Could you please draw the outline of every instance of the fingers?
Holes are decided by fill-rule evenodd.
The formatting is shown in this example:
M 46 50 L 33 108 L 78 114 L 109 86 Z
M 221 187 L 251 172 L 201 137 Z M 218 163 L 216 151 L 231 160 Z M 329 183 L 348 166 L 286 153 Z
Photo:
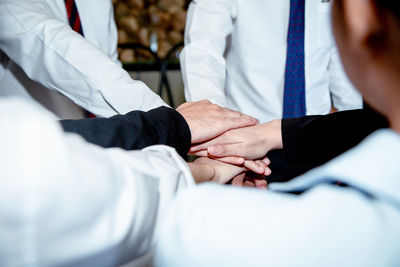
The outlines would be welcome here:
M 235 144 L 219 145 L 211 146 L 207 148 L 208 153 L 213 156 L 219 158 L 226 157 L 230 157 L 234 156 L 246 158 L 245 157 L 247 153 L 246 148 L 244 145 L 240 143 Z
M 185 103 L 176 109 L 184 118 L 188 124 L 192 135 L 192 143 L 198 143 L 210 140 L 220 135 L 229 130 L 243 127 L 256 125 L 259 122 L 256 119 L 236 111 L 221 107 L 206 100 L 197 102 Z
M 243 187 L 244 179 L 246 174 L 245 173 L 241 173 L 243 174 L 240 174 L 232 179 L 232 183 L 230 183 L 234 186 Z
M 201 157 L 208 157 L 219 161 L 222 162 L 234 165 L 240 165 L 240 166 L 244 165 L 245 159 L 240 157 L 232 157 L 216 158 L 211 155 L 208 154 L 207 150 L 200 150 L 202 151 L 192 152 L 189 151 L 189 155 Z
M 260 160 L 252 161 L 254 160 L 245 160 L 244 158 L 240 157 L 228 157 L 218 158 L 208 154 L 207 150 L 202 150 L 204 151 L 199 151 L 194 153 L 190 153 L 190 155 L 192 155 L 202 157 L 209 157 L 219 161 L 222 162 L 234 165 L 240 166 L 244 166 L 245 168 L 258 174 L 262 174 L 263 175 L 268 176 L 272 173 L 269 167 L 270 161 L 266 156 L 264 159 Z
M 250 119 L 246 116 L 242 115 L 238 117 L 233 117 L 229 118 L 225 117 L 220 117 L 220 119 L 221 123 L 217 125 L 220 127 L 219 133 L 222 134 L 227 131 L 235 129 L 240 128 L 248 127 L 256 125 L 259 121 L 251 117 Z
M 227 157 L 223 158 L 216 158 L 216 160 L 226 163 L 230 164 L 235 165 L 243 166 L 245 162 L 244 158 L 236 157 Z
M 249 170 L 255 173 L 260 174 L 264 174 L 265 172 L 265 170 L 268 166 L 264 164 L 260 164 L 260 163 L 256 161 L 252 161 L 246 160 L 244 164 L 245 167 Z
M 189 151 L 189 155 L 201 157 L 208 157 L 209 154 L 208 154 L 207 150 L 203 150 L 201 151 L 193 152 Z
M 196 152 L 202 150 L 207 150 L 208 147 L 215 145 L 230 143 L 229 141 L 225 141 L 224 138 L 226 136 L 222 135 L 220 136 L 215 138 L 211 140 L 200 144 L 192 145 L 190 149 L 190 152 Z
M 267 190 L 267 182 L 264 175 L 259 175 L 254 173 L 248 172 L 246 174 L 245 180 L 249 180 L 253 182 L 255 187 L 258 189 Z
M 267 181 L 264 179 L 254 179 L 255 187 L 258 189 L 267 190 Z
M 270 165 L 271 161 L 270 162 L 269 158 L 266 157 L 261 160 L 263 162 L 268 166 Z
M 251 174 L 252 173 L 242 173 L 232 179 L 232 186 L 245 187 L 254 187 L 258 189 L 265 190 L 267 190 L 267 182 L 263 176 Z
M 251 160 L 245 160 L 244 166 L 249 170 L 257 174 L 268 176 L 271 174 L 271 171 L 269 167 L 270 161 L 268 158 L 264 158 L 266 159 L 253 161 Z
M 234 119 L 238 118 L 243 121 L 247 121 L 248 123 L 252 123 L 252 125 L 255 125 L 259 123 L 259 120 L 250 116 L 237 111 L 232 110 L 228 108 L 223 108 L 219 106 L 217 104 L 217 107 L 219 107 L 222 109 L 223 109 L 225 117 L 230 117 Z
M 254 188 L 255 186 L 255 184 L 253 180 L 249 180 L 245 179 L 243 185 L 243 187 L 249 187 Z
M 242 165 L 238 166 L 236 165 L 228 164 L 215 160 L 206 157 L 202 157 L 195 160 L 194 163 L 198 165 L 206 165 L 210 167 L 214 170 L 212 176 L 208 177 L 209 181 L 213 181 L 222 184 L 224 184 L 229 181 L 234 177 L 235 177 L 240 174 L 245 172 L 246 170 Z
M 257 160 L 256 163 L 257 163 L 265 168 L 265 170 L 263 174 L 263 175 L 268 176 L 272 173 L 271 168 L 270 170 L 269 166 L 271 162 L 270 161 L 266 156 L 265 158 L 261 160 Z

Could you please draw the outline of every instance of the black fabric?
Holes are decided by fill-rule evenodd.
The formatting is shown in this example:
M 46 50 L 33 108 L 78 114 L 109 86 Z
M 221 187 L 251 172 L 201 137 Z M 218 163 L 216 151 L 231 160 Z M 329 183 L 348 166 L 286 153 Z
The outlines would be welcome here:
M 288 163 L 284 154 L 283 150 L 279 149 L 281 150 L 273 150 L 268 152 L 267 156 L 271 162 L 269 166 L 271 170 L 271 174 L 267 177 L 267 182 L 269 183 L 280 182 L 284 182 L 288 181 L 289 177 L 286 176 L 286 171 L 288 164 Z
M 309 116 L 298 118 L 282 120 L 282 134 L 284 153 L 287 163 L 285 167 L 284 174 L 285 180 L 295 177 L 309 170 L 325 163 L 337 156 L 359 144 L 362 140 L 377 129 L 388 127 L 388 122 L 384 117 L 367 107 L 363 109 L 338 112 L 322 116 Z
M 137 111 L 133 111 L 124 115 L 117 115 L 110 118 L 100 118 L 76 120 L 62 120 L 60 122 L 65 131 L 79 134 L 89 142 L 106 148 L 115 147 L 119 147 L 128 150 L 142 149 L 148 146 L 159 144 L 167 145 L 175 148 L 182 157 L 186 157 L 190 147 L 191 141 L 191 135 L 189 127 L 184 119 L 178 112 L 173 109 L 165 107 L 160 107 L 147 112 Z

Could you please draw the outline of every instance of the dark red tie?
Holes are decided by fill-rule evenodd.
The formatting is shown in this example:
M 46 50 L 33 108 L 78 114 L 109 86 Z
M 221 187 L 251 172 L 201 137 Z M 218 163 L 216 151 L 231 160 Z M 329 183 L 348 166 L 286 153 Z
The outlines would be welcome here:
M 72 29 L 76 32 L 84 36 L 79 14 L 76 4 L 74 0 L 65 0 L 65 3 L 69 21 L 69 23 Z

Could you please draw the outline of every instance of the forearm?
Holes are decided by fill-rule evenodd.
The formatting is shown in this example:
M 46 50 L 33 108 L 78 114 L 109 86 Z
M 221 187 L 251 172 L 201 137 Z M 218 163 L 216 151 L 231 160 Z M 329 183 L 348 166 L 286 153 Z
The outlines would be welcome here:
M 177 112 L 171 108 L 161 107 L 147 112 L 137 111 L 133 111 L 125 115 L 117 115 L 113 117 L 105 119 L 105 118 L 77 120 L 64 120 L 60 122 L 65 131 L 79 134 L 84 137 L 87 141 L 104 147 L 119 147 L 128 150 L 132 150 L 141 149 L 152 145 L 161 144 L 174 147 L 181 156 L 185 157 L 190 147 L 191 134 L 188 126 L 184 118 Z
M 18 235 L 20 242 L 35 244 L 35 249 L 31 251 L 37 265 L 52 266 L 98 266 L 98 261 L 105 260 L 109 265 L 117 266 L 142 255 L 150 250 L 153 244 L 153 232 L 159 222 L 168 211 L 172 200 L 177 192 L 193 185 L 193 180 L 184 161 L 170 147 L 160 146 L 147 148 L 143 151 L 122 151 L 118 149 L 105 149 L 89 144 L 75 135 L 66 135 L 54 120 L 52 115 L 35 106 L 17 99 L 2 98 L 0 102 L 0 124 L 8 126 L 3 129 L 0 144 L 4 158 L 0 182 L 2 192 L 0 196 L 1 202 L 8 205 L 0 205 L 1 222 L 0 232 L 1 240 L 8 244 L 7 250 L 14 253 L 1 253 L 1 266 L 12 266 L 17 258 L 24 258 L 25 253 L 20 243 L 11 241 Z M 29 212 L 25 209 L 34 203 L 34 208 Z M 24 230 L 35 229 L 34 235 Z M 60 253 L 67 248 L 69 253 Z M 85 262 L 85 258 L 96 261 Z
M 10 25 L 0 30 L 0 47 L 7 55 L 11 59 L 22 68 L 29 78 L 40 83 L 50 89 L 59 91 L 79 105 L 97 115 L 107 117 L 117 114 L 124 114 L 134 109 L 147 110 L 166 104 L 145 85 L 141 82 L 133 81 L 127 72 L 105 54 L 94 46 L 81 36 L 73 31 L 68 25 L 60 21 L 52 15 L 52 11 L 42 2 L 20 1 L 14 3 L 10 1 L 0 4 L 0 25 Z
M 214 103 L 226 107 L 227 105 L 224 92 L 226 76 L 226 61 L 224 57 L 224 52 L 226 49 L 226 39 L 232 32 L 233 27 L 234 11 L 235 4 L 229 0 L 218 1 L 202 0 L 198 0 L 191 3 L 188 11 L 185 35 L 185 47 L 180 55 L 182 74 L 185 87 L 185 93 L 187 101 L 195 101 L 207 99 Z
M 333 113 L 323 116 L 309 116 L 293 119 L 282 119 L 282 136 L 285 155 L 289 162 L 294 163 L 315 163 L 320 164 L 326 162 L 351 148 L 355 146 L 371 133 L 379 128 L 383 128 L 388 126 L 386 119 L 382 116 L 371 110 L 353 110 Z

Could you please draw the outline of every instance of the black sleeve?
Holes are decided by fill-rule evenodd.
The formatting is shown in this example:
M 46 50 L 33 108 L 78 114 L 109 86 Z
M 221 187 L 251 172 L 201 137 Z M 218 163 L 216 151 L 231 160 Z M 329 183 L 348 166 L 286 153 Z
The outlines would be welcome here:
M 299 118 L 282 120 L 282 135 L 285 158 L 289 164 L 292 164 L 292 169 L 297 169 L 290 176 L 298 175 L 312 168 L 320 165 L 328 161 L 359 144 L 363 139 L 377 129 L 388 127 L 388 122 L 384 117 L 369 108 L 364 109 L 338 112 L 322 116 L 308 116 Z
M 190 130 L 184 118 L 178 112 L 173 109 L 165 107 L 160 107 L 147 112 L 137 111 L 133 111 L 124 115 L 117 115 L 110 118 L 80 119 L 82 120 L 62 120 L 60 122 L 65 131 L 79 134 L 89 142 L 106 148 L 113 147 L 118 147 L 129 150 L 141 149 L 151 145 L 162 144 L 174 147 L 181 156 L 185 157 L 190 148 L 191 138 Z

